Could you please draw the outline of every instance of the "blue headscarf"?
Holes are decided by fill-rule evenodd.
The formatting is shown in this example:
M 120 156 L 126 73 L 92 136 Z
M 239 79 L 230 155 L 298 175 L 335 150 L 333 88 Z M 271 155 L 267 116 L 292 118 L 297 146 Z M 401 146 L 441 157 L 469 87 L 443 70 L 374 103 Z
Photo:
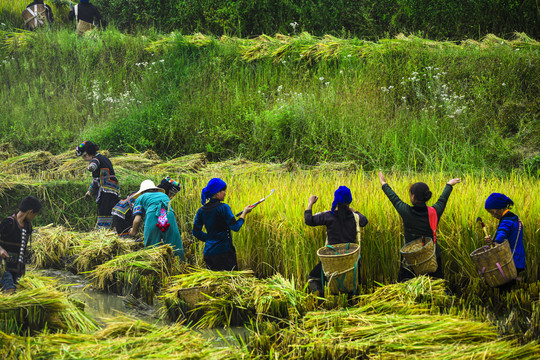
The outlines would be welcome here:
M 352 201 L 352 195 L 350 189 L 345 186 L 341 186 L 335 191 L 334 196 L 334 201 L 333 201 L 331 210 L 332 214 L 334 214 L 334 210 L 337 208 L 338 204 L 350 204 Z
M 201 201 L 202 205 L 205 205 L 207 199 L 209 199 L 214 195 L 225 188 L 227 186 L 225 182 L 219 178 L 212 178 L 208 183 L 206 187 L 202 189 L 201 196 Z
M 499 193 L 493 193 L 486 199 L 485 204 L 485 209 L 504 209 L 508 207 L 509 205 L 511 206 L 514 204 L 512 200 L 508 197 L 506 195 Z

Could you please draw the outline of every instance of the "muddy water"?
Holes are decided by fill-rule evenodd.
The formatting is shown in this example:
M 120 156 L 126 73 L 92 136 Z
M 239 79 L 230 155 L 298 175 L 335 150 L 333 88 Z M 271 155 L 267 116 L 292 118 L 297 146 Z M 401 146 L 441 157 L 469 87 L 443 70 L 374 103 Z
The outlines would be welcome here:
M 58 280 L 60 284 L 65 285 L 67 290 L 71 293 L 71 297 L 86 304 L 84 311 L 94 318 L 103 326 L 106 319 L 118 316 L 125 316 L 134 317 L 150 323 L 164 326 L 172 323 L 167 318 L 163 318 L 159 309 L 163 305 L 157 300 L 153 306 L 145 306 L 145 309 L 134 309 L 126 306 L 124 301 L 126 298 L 118 295 L 105 293 L 93 290 L 88 280 L 81 275 L 75 275 L 67 271 L 47 269 L 48 270 L 32 270 L 31 273 L 41 276 L 46 276 L 54 278 Z M 230 328 L 224 328 L 197 330 L 201 335 L 215 346 L 220 347 L 236 346 L 237 342 L 236 338 L 239 337 L 245 338 L 248 334 L 248 330 L 242 327 L 234 327 Z

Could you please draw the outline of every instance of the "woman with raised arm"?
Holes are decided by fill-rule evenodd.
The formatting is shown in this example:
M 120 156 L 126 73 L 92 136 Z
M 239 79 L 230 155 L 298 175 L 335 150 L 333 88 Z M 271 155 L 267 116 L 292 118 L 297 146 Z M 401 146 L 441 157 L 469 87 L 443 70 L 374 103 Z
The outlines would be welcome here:
M 379 179 L 383 190 L 403 220 L 405 244 L 422 237 L 427 237 L 432 238 L 434 232 L 430 225 L 427 202 L 431 199 L 432 193 L 426 183 L 418 182 L 412 185 L 409 190 L 410 201 L 412 205 L 407 204 L 401 200 L 391 187 L 387 184 L 383 174 L 379 171 Z M 445 209 L 449 197 L 453 189 L 454 185 L 461 182 L 460 178 L 455 178 L 448 181 L 441 195 L 436 203 L 432 207 L 435 211 L 438 223 Z M 438 242 L 435 242 L 436 250 L 437 268 L 435 272 L 427 274 L 436 278 L 444 278 L 440 247 Z M 417 276 L 412 271 L 403 265 L 403 258 L 401 264 L 398 276 L 398 282 L 402 282 Z

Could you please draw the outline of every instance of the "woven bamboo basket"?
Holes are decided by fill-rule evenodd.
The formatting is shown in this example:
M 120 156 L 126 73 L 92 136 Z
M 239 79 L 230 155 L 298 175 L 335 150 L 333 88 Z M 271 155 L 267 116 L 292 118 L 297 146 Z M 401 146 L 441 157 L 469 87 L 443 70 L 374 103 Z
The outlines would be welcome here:
M 501 244 L 495 243 L 495 246 L 492 248 L 488 245 L 483 246 L 470 254 L 472 260 L 480 277 L 484 279 L 489 286 L 494 287 L 502 285 L 511 281 L 517 277 L 517 272 L 513 258 L 513 255 L 510 247 L 508 241 L 505 241 Z
M 324 274 L 328 282 L 328 286 L 331 294 L 346 293 L 350 293 L 355 292 L 358 281 L 357 274 L 357 264 L 360 258 L 360 248 L 358 244 L 348 243 L 344 244 L 328 245 L 319 249 L 317 253 L 321 261 Z
M 82 36 L 85 32 L 92 30 L 95 28 L 95 25 L 94 25 L 83 20 L 79 20 L 78 23 L 77 27 L 77 31 L 78 35 Z
M 46 9 L 43 4 L 35 4 L 31 8 L 27 8 L 22 12 L 22 16 L 26 24 L 30 30 L 35 30 L 35 29 L 44 25 L 48 22 L 47 18 Z
M 215 285 L 208 286 L 202 286 L 182 289 L 178 290 L 177 294 L 179 299 L 183 300 L 190 308 L 195 308 L 200 302 L 208 299 L 209 298 L 203 294 L 209 295 L 213 294 L 217 286 Z
M 438 266 L 435 254 L 435 245 L 432 238 L 426 237 L 416 239 L 404 245 L 400 251 L 404 259 L 404 265 L 414 272 L 415 275 L 419 275 L 431 273 L 436 271 Z

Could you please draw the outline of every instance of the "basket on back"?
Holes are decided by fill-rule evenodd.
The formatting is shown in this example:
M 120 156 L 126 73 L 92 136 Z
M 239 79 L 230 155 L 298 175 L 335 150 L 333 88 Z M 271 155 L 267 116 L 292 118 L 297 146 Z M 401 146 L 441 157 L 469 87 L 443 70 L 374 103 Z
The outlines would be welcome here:
M 22 11 L 22 16 L 25 22 L 25 24 L 30 30 L 34 30 L 39 27 L 43 26 L 48 22 L 47 15 L 47 11 L 46 7 L 42 4 L 37 4 L 31 6 Z
M 329 288 L 331 294 L 346 293 L 355 293 L 357 288 L 358 281 L 357 272 L 358 262 L 360 258 L 360 245 L 351 243 L 344 243 L 342 244 L 330 245 L 320 248 L 317 252 L 321 262 L 323 271 L 327 279 Z
M 177 292 L 177 297 L 186 303 L 190 309 L 194 309 L 198 304 L 199 302 L 207 300 L 209 298 L 205 294 L 209 295 L 213 295 L 218 285 L 211 285 L 209 286 L 200 286 L 188 288 L 179 289 Z
M 517 272 L 513 258 L 513 255 L 508 241 L 505 241 L 501 244 L 495 242 L 494 247 L 486 245 L 472 252 L 470 255 L 478 273 L 486 282 L 490 287 L 496 287 L 508 283 L 517 277 Z
M 436 271 L 438 266 L 435 253 L 436 249 L 435 243 L 434 243 L 432 238 L 427 237 L 423 237 L 414 240 L 406 244 L 401 248 L 400 252 L 403 257 L 404 265 L 407 268 L 413 271 L 415 275 L 419 275 L 431 273 Z

